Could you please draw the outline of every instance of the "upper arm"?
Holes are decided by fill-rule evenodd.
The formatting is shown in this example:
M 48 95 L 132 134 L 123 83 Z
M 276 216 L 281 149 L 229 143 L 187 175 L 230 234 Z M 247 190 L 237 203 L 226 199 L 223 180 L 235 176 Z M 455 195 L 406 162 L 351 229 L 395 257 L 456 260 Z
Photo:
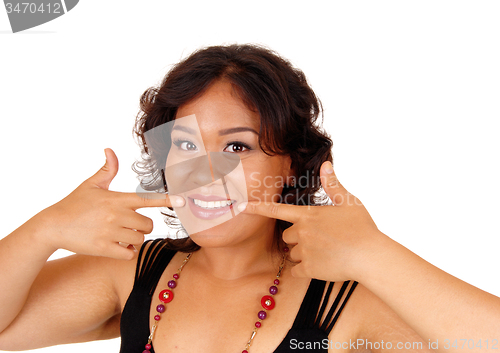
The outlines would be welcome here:
M 363 347 L 359 347 L 373 352 L 392 351 L 397 350 L 421 352 L 429 352 L 428 344 L 410 327 L 387 305 L 383 301 L 362 285 L 358 285 L 356 302 L 357 306 L 358 316 L 360 318 L 359 337 L 363 342 Z
M 121 310 L 121 293 L 126 292 L 123 288 L 132 287 L 134 275 L 135 261 L 114 260 L 109 258 L 78 255 L 75 255 L 47 262 L 34 282 L 31 288 L 25 305 L 14 321 L 0 335 L 0 349 L 32 349 L 59 344 L 80 342 L 111 338 L 119 336 L 119 321 Z

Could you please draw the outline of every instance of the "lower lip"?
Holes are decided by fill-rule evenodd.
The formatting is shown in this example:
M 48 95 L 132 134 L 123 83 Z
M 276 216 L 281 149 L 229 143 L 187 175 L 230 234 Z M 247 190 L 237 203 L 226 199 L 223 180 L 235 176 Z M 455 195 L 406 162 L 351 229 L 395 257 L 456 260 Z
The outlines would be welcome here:
M 231 210 L 236 202 L 230 205 L 224 207 L 213 209 L 208 209 L 202 208 L 196 205 L 193 200 L 192 198 L 188 198 L 188 202 L 191 212 L 198 218 L 208 220 L 214 219 L 219 217 L 225 214 Z

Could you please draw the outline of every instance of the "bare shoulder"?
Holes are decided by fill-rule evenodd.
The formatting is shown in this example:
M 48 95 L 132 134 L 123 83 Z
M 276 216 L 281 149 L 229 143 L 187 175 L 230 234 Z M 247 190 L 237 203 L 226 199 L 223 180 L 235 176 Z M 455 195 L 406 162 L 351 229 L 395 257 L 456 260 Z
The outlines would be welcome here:
M 362 284 L 358 284 L 345 308 L 339 321 L 339 332 L 336 334 L 333 330 L 329 337 L 331 341 L 338 341 L 347 342 L 350 344 L 344 344 L 345 351 L 371 351 L 375 352 L 386 351 L 397 349 L 402 349 L 406 351 L 425 352 L 429 352 L 425 341 L 410 327 L 388 306 L 385 303 Z

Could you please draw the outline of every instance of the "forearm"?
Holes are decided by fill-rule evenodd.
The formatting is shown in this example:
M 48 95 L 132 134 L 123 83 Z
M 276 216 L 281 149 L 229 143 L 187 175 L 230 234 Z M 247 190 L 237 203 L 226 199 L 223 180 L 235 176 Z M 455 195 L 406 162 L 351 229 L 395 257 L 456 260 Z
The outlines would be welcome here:
M 55 249 L 51 249 L 44 240 L 43 227 L 37 221 L 37 215 L 6 237 L 0 240 L 0 285 L 1 289 L 0 294 L 0 332 L 7 328 L 20 312 L 24 305 L 31 287 L 35 279 L 46 262 Z
M 382 234 L 376 237 L 374 248 L 378 251 L 372 251 L 365 261 L 367 265 L 360 277 L 361 282 L 395 311 L 401 318 L 427 341 L 434 342 L 438 339 L 439 344 L 434 347 L 447 352 L 460 351 L 465 339 L 474 341 L 474 346 L 473 350 L 482 351 L 486 349 L 486 339 L 491 344 L 500 338 L 498 331 L 500 324 L 500 298 L 483 291 L 456 278 L 430 264 L 401 245 Z M 470 353 L 472 347 L 468 347 L 466 343 L 464 348 Z M 458 339 L 458 348 L 451 345 Z M 478 345 L 481 341 L 483 345 L 481 350 Z

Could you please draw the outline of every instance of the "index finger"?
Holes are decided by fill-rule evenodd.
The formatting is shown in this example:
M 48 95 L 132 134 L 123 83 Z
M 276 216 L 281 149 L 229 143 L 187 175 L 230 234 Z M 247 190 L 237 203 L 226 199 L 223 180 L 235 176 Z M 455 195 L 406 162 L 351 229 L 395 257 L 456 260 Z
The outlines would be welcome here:
M 244 213 L 261 215 L 266 217 L 284 220 L 289 222 L 294 223 L 299 219 L 300 215 L 303 211 L 300 206 L 288 204 L 284 204 L 272 202 L 259 202 L 253 202 L 243 203 L 238 206 L 239 210 Z
M 185 205 L 185 200 L 181 196 L 169 195 L 162 193 L 124 193 L 124 202 L 129 206 L 135 210 L 140 208 L 153 207 L 181 207 Z

